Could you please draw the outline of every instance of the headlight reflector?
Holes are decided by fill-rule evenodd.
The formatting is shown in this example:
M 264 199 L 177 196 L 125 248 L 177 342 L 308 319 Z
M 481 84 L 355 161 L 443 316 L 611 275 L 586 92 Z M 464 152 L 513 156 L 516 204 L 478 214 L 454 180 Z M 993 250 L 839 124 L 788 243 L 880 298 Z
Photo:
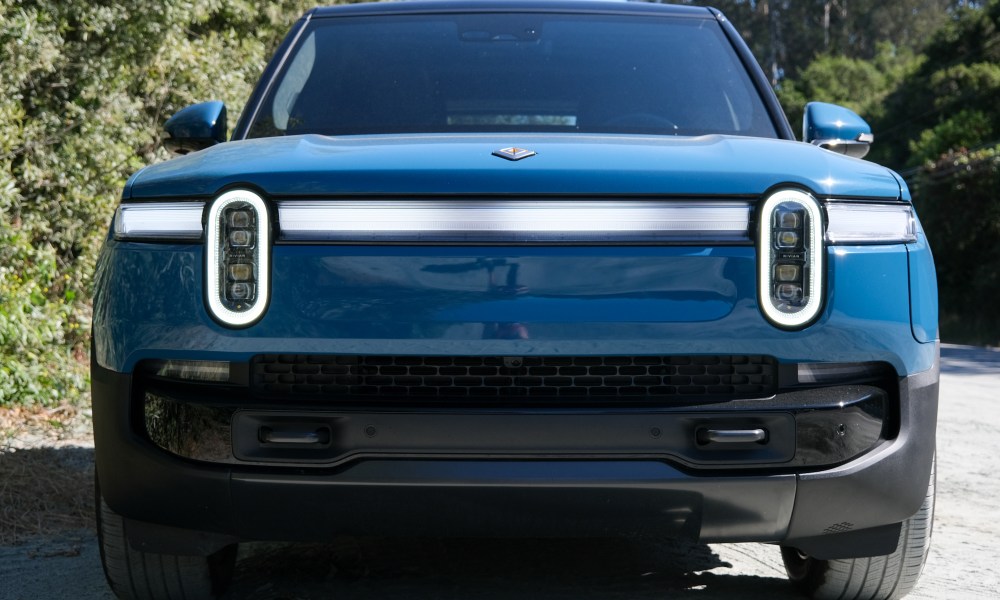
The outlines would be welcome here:
M 823 302 L 823 271 L 824 259 L 822 214 L 818 202 L 810 195 L 802 191 L 789 189 L 777 191 L 764 201 L 759 212 L 759 299 L 764 315 L 775 325 L 785 328 L 802 328 L 817 317 Z
M 257 194 L 246 190 L 233 190 L 222 195 L 211 204 L 207 221 L 206 250 L 206 287 L 207 303 L 213 316 L 225 325 L 238 327 L 250 325 L 260 318 L 267 306 L 269 289 L 269 218 L 266 204 Z

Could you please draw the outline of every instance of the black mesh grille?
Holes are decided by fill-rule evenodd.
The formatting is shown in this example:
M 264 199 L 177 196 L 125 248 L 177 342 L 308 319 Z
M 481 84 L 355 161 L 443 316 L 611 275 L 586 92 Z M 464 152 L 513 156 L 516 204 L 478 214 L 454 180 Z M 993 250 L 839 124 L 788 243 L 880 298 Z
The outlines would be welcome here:
M 777 383 L 777 361 L 767 356 L 638 356 L 532 357 L 261 355 L 254 358 L 252 372 L 255 391 L 261 395 L 335 400 L 344 399 L 398 399 L 402 398 L 467 399 L 553 398 L 602 399 L 621 398 L 642 399 L 700 397 L 748 398 L 768 396 L 775 392 Z

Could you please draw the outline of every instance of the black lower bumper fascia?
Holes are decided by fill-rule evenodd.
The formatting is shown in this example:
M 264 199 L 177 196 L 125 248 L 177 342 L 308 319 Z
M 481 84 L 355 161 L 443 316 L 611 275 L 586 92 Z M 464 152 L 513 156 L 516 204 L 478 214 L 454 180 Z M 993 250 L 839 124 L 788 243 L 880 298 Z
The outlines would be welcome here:
M 912 516 L 923 498 L 933 452 L 937 402 L 937 370 L 901 380 L 901 433 L 894 439 L 881 441 L 873 450 L 838 467 L 806 473 L 767 471 L 760 473 L 692 469 L 649 458 L 558 457 L 482 459 L 449 456 L 402 459 L 363 458 L 339 466 L 310 469 L 201 463 L 171 455 L 143 435 L 143 416 L 132 409 L 131 377 L 98 368 L 93 369 L 95 443 L 99 484 L 110 507 L 138 524 L 131 529 L 144 548 L 177 548 L 184 540 L 183 529 L 207 532 L 194 552 L 234 539 L 323 540 L 339 534 L 536 536 L 555 535 L 631 535 L 683 537 L 708 542 L 762 541 L 794 545 L 817 557 L 858 556 L 880 547 L 863 530 L 883 540 L 892 537 L 885 528 Z
M 898 524 L 915 514 L 925 499 L 936 448 L 939 367 L 936 361 L 932 369 L 903 379 L 900 388 L 900 433 L 895 439 L 849 463 L 830 469 L 798 475 L 795 505 L 784 544 L 795 547 L 816 558 L 826 559 L 881 555 L 893 551 L 898 537 Z

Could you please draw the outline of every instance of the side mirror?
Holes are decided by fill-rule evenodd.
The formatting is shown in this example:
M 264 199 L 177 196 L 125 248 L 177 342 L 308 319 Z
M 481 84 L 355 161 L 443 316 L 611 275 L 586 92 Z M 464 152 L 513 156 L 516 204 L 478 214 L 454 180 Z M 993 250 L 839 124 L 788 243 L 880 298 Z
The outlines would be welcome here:
M 164 146 L 170 151 L 176 154 L 182 155 L 209 147 L 226 141 L 227 127 L 227 113 L 224 103 L 220 101 L 211 101 L 189 106 L 179 111 L 165 123 L 164 128 L 169 135 L 164 141 Z
M 803 141 L 816 145 L 828 150 L 861 159 L 868 153 L 874 138 L 868 123 L 852 111 L 842 106 L 819 102 L 811 102 L 806 105 L 803 120 Z

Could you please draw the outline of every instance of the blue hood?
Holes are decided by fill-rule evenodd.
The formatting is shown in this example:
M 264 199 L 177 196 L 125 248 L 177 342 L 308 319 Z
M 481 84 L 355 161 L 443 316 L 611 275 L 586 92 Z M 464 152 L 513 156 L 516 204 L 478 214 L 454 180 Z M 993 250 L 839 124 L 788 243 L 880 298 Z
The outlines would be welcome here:
M 349 195 L 478 195 L 501 194 L 536 195 L 634 195 L 727 196 L 758 195 L 778 184 L 800 184 L 821 196 L 882 198 L 900 198 L 900 186 L 888 169 L 799 142 L 726 136 L 678 137 L 574 135 L 455 135 L 418 135 L 331 137 L 308 135 L 230 142 L 146 168 L 132 177 L 125 189 L 125 198 L 184 197 L 211 197 L 227 185 L 252 185 L 275 197 Z M 492 156 L 492 152 L 512 145 L 533 150 L 538 155 L 515 162 Z

